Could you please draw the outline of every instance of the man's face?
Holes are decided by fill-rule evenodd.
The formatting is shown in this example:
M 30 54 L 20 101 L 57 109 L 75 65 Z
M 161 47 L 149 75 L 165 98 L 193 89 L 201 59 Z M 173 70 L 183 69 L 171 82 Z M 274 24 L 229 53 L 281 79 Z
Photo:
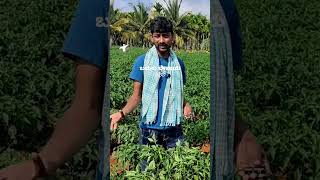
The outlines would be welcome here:
M 155 32 L 151 34 L 151 40 L 156 47 L 159 52 L 161 53 L 168 52 L 170 48 L 174 42 L 174 37 L 172 33 L 171 32 L 161 33 L 160 33 Z

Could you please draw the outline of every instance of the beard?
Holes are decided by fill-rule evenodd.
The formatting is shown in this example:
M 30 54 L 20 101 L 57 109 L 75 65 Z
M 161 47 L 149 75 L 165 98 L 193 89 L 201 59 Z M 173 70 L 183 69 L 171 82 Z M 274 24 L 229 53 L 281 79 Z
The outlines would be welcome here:
M 169 51 L 171 46 L 166 44 L 157 44 L 155 45 L 157 50 L 160 52 Z

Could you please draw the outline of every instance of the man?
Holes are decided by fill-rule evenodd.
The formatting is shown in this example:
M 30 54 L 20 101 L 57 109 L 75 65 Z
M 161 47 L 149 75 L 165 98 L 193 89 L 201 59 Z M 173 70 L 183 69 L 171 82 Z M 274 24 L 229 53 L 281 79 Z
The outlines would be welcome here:
M 183 94 L 183 86 L 186 82 L 185 67 L 183 61 L 179 59 L 171 49 L 175 39 L 172 22 L 164 17 L 157 17 L 151 22 L 150 29 L 150 37 L 151 41 L 154 45 L 147 53 L 138 57 L 134 64 L 130 77 L 134 82 L 134 91 L 124 108 L 117 113 L 111 115 L 111 129 L 115 129 L 118 122 L 131 112 L 142 102 L 141 118 L 140 125 L 140 144 L 148 144 L 150 143 L 148 139 L 154 136 L 156 139 L 156 143 L 161 145 L 165 148 L 170 148 L 175 146 L 177 141 L 183 141 L 183 136 L 181 124 L 184 115 L 186 117 L 190 117 L 192 110 L 190 105 L 184 101 Z
M 98 128 L 101 121 L 102 107 L 104 96 L 104 92 L 105 74 L 108 44 L 106 28 L 101 27 L 97 27 L 95 20 L 98 16 L 105 20 L 107 16 L 108 1 L 104 0 L 80 0 L 76 14 L 64 45 L 63 54 L 67 57 L 76 61 L 76 74 L 75 85 L 76 83 L 75 97 L 70 107 L 65 113 L 61 120 L 57 122 L 56 128 L 47 143 L 38 154 L 34 156 L 35 161 L 29 160 L 0 170 L 0 180 L 28 180 L 52 174 L 75 153 L 87 142 L 95 130 Z M 238 147 L 242 147 L 243 151 L 238 151 L 239 156 L 243 158 L 241 160 L 248 166 L 253 166 L 255 160 L 264 160 L 259 157 L 263 154 L 254 137 L 246 127 L 236 122 L 237 131 L 236 134 L 238 141 Z M 102 179 L 101 171 L 105 168 L 103 166 L 97 173 L 97 179 Z M 100 160 L 99 165 L 104 164 Z M 103 138 L 100 142 L 105 143 Z M 108 173 L 106 171 L 108 180 Z

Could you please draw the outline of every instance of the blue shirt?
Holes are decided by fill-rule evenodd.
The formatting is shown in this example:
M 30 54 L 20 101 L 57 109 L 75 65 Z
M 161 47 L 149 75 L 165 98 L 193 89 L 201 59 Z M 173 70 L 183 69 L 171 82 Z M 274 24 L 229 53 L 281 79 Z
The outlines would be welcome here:
M 105 0 L 80 0 L 72 22 L 71 26 L 64 42 L 64 45 L 62 51 L 63 54 L 68 57 L 75 60 L 81 58 L 81 60 L 96 66 L 102 69 L 106 69 L 107 56 L 108 50 L 109 41 L 107 41 L 108 28 L 107 27 L 107 8 L 109 8 L 109 1 Z
M 158 109 L 155 123 L 150 125 L 145 124 L 142 122 L 140 122 L 140 127 L 142 128 L 157 129 L 167 129 L 171 127 L 160 126 L 162 110 L 163 109 L 162 105 L 163 101 L 164 92 L 167 80 L 170 76 L 167 72 L 163 71 L 160 76 L 158 87 L 158 92 L 159 96 L 158 101 Z M 140 56 L 136 59 L 131 72 L 130 75 L 130 79 L 137 81 L 138 81 L 143 84 L 144 71 L 139 68 L 144 66 L 144 64 L 145 54 Z M 186 80 L 185 66 L 182 60 L 178 58 L 179 63 L 181 68 L 183 79 L 183 84 L 185 84 Z M 168 59 L 165 59 L 161 57 L 159 59 L 159 66 L 162 66 L 167 67 L 168 65 Z

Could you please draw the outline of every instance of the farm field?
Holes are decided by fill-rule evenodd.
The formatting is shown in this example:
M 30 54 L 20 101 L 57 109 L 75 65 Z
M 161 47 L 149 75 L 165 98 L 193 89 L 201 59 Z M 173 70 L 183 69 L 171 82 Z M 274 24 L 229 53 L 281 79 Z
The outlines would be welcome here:
M 125 121 L 120 123 L 117 130 L 112 135 L 112 141 L 111 145 L 113 153 L 111 157 L 120 161 L 116 164 L 111 164 L 113 176 L 119 178 L 123 177 L 145 179 L 170 179 L 174 178 L 179 179 L 181 175 L 202 179 L 208 179 L 210 172 L 210 156 L 207 149 L 202 146 L 209 142 L 209 132 L 210 126 L 209 122 L 210 88 L 210 56 L 209 52 L 194 52 L 178 51 L 177 54 L 185 63 L 187 80 L 184 90 L 186 100 L 193 108 L 196 117 L 191 121 L 186 121 L 183 125 L 185 138 L 188 144 L 175 149 L 166 151 L 158 146 L 149 146 L 139 147 L 138 142 L 139 130 L 138 125 L 140 110 L 140 106 L 131 114 L 127 117 Z M 111 113 L 115 112 L 119 109 L 123 108 L 127 99 L 131 96 L 133 88 L 133 81 L 129 77 L 134 61 L 138 56 L 146 52 L 147 48 L 129 48 L 127 52 L 122 52 L 117 46 L 110 49 L 110 73 L 111 95 Z M 146 173 L 142 173 L 139 168 L 139 161 L 144 157 L 150 157 L 150 162 Z M 207 150 L 206 154 L 202 152 Z
M 320 78 L 319 74 L 320 66 L 320 37 L 318 17 L 320 10 L 319 1 L 312 0 L 303 2 L 292 0 L 277 1 L 273 0 L 260 2 L 256 1 L 246 1 L 238 0 L 237 4 L 241 20 L 242 34 L 244 38 L 243 55 L 244 67 L 241 71 L 236 73 L 235 82 L 236 107 L 248 123 L 251 129 L 265 149 L 272 166 L 273 171 L 277 177 L 291 180 L 320 179 Z
M 320 4 L 318 0 L 301 1 L 295 0 L 271 0 L 267 1 L 237 0 L 236 2 L 241 19 L 241 29 L 244 41 L 243 48 L 243 69 L 235 74 L 235 84 L 236 106 L 242 116 L 265 149 L 274 172 L 278 179 L 299 180 L 315 180 L 320 179 L 320 79 L 319 75 L 320 63 L 320 25 L 318 20 L 320 12 Z M 18 0 L 2 0 L 0 8 L 0 156 L 0 169 L 30 157 L 28 153 L 39 150 L 49 137 L 57 121 L 69 106 L 74 94 L 73 80 L 74 76 L 73 63 L 61 56 L 60 51 L 69 28 L 78 1 L 50 0 L 45 1 L 39 0 L 22 1 Z M 93 179 L 97 162 L 97 131 L 88 144 L 83 147 L 76 155 L 62 166 L 53 179 Z M 121 125 L 118 130 L 132 130 L 132 139 L 114 134 L 114 138 L 120 141 L 127 140 L 118 150 L 124 153 L 120 148 L 126 149 L 126 142 L 132 149 L 127 152 L 137 152 L 136 145 L 137 130 L 134 117 Z M 196 139 L 191 135 L 194 129 L 209 126 L 202 116 L 199 121 L 189 123 L 195 125 L 188 128 L 188 122 L 185 129 L 192 141 L 201 144 L 204 138 Z M 191 148 L 182 148 L 182 152 L 186 152 L 206 161 L 208 157 Z M 113 95 L 114 109 L 118 109 L 127 97 Z M 118 94 L 129 95 L 131 87 L 129 84 Z M 129 64 L 124 64 L 118 71 L 124 72 L 131 68 Z M 200 106 L 196 108 L 200 115 L 207 113 L 202 111 L 207 105 Z M 156 149 L 145 149 L 146 153 L 151 152 L 158 152 L 162 155 L 163 151 Z M 200 89 L 188 89 L 189 93 L 198 93 Z M 137 49 L 132 58 L 144 51 Z M 131 83 L 124 74 L 122 81 Z M 190 97 L 190 101 L 194 101 L 193 107 L 199 101 Z M 181 58 L 188 61 L 188 56 L 184 56 L 182 52 Z M 138 176 L 139 172 L 135 172 L 129 176 Z M 202 73 L 196 75 L 202 78 Z M 187 67 L 187 74 L 191 73 Z M 117 156 L 121 158 L 121 153 Z M 135 162 L 130 164 L 139 164 Z

